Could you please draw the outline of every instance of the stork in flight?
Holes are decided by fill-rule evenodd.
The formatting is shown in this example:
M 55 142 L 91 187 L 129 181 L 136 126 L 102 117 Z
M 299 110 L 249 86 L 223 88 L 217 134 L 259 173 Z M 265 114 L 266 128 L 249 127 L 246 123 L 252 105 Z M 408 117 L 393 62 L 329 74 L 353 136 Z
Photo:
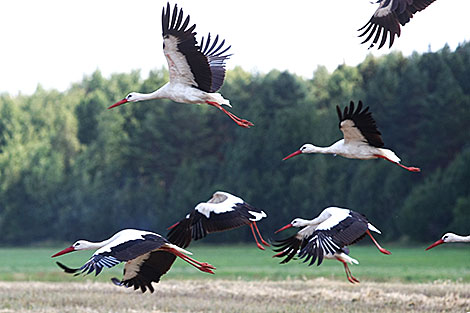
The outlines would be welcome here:
M 292 227 L 303 228 L 294 235 L 283 240 L 279 240 L 274 246 L 279 247 L 273 251 L 279 252 L 272 257 L 285 257 L 281 264 L 286 263 L 296 256 L 301 259 L 305 258 L 304 262 L 310 261 L 309 266 L 317 262 L 318 267 L 324 259 L 335 259 L 341 262 L 344 266 L 347 278 L 352 283 L 357 283 L 360 281 L 354 277 L 349 269 L 348 264 L 357 264 L 360 262 L 349 256 L 349 250 L 347 246 L 355 243 L 368 235 L 372 240 L 381 253 L 388 255 L 392 253 L 381 247 L 370 233 L 370 231 L 381 233 L 377 228 L 370 224 L 364 215 L 348 209 L 336 207 L 328 207 L 321 212 L 319 216 L 311 220 L 307 220 L 300 218 L 296 218 L 290 223 L 276 231 L 276 233 Z
M 358 36 L 361 37 L 369 33 L 365 40 L 361 44 L 373 39 L 369 49 L 376 45 L 381 36 L 382 36 L 378 49 L 379 49 L 387 42 L 387 34 L 389 37 L 389 49 L 393 45 L 395 37 L 396 36 L 400 37 L 401 31 L 400 24 L 403 26 L 408 23 L 415 13 L 423 10 L 436 0 L 378 0 L 379 6 L 367 24 L 358 30 L 359 31 L 365 30 Z
M 349 107 L 345 106 L 343 114 L 338 106 L 336 107 L 338 116 L 340 121 L 339 127 L 345 137 L 328 147 L 318 147 L 311 144 L 304 144 L 301 148 L 283 159 L 286 160 L 297 155 L 307 153 L 316 153 L 340 155 L 347 158 L 358 159 L 371 159 L 382 158 L 395 164 L 409 171 L 416 172 L 420 172 L 420 169 L 416 167 L 408 167 L 400 164 L 400 159 L 393 151 L 383 148 L 384 144 L 380 133 L 377 128 L 376 124 L 368 107 L 362 110 L 362 101 L 360 101 L 356 110 L 352 100 Z
M 168 2 L 165 10 L 165 6 L 162 11 L 162 23 L 163 49 L 169 68 L 169 82 L 154 92 L 147 94 L 135 92 L 131 92 L 123 99 L 110 106 L 108 110 L 128 102 L 135 102 L 153 99 L 170 99 L 176 102 L 196 104 L 206 103 L 220 109 L 232 119 L 238 125 L 246 128 L 255 125 L 249 121 L 236 116 L 221 106 L 225 105 L 231 107 L 229 100 L 223 98 L 221 94 L 216 92 L 223 84 L 225 76 L 225 62 L 232 54 L 225 54 L 231 46 L 224 47 L 225 39 L 220 42 L 218 34 L 212 42 L 210 33 L 204 43 L 204 36 L 199 46 L 195 38 L 195 24 L 189 27 L 189 15 L 184 19 L 183 10 L 178 8 L 176 4 L 171 15 L 170 5 Z
M 428 250 L 439 245 L 444 243 L 455 242 L 470 242 L 470 235 L 468 236 L 463 236 L 457 235 L 453 233 L 447 233 L 443 235 L 442 238 L 437 241 L 425 249 L 426 250 Z
M 255 229 L 263 245 L 270 246 L 262 237 L 256 223 L 267 216 L 265 212 L 250 205 L 242 199 L 227 192 L 218 191 L 213 194 L 211 199 L 206 202 L 199 203 L 184 219 L 169 227 L 170 231 L 167 236 L 169 241 L 178 246 L 185 248 L 189 245 L 192 239 L 197 240 L 205 237 L 208 233 L 224 231 L 240 227 L 249 224 L 258 248 L 264 250 L 264 248 L 258 241 L 255 233 Z
M 56 263 L 66 272 L 77 275 L 82 274 L 86 275 L 95 272 L 95 276 L 99 274 L 105 266 L 110 268 L 122 262 L 126 262 L 124 269 L 123 279 L 112 278 L 113 283 L 120 286 L 140 288 L 143 293 L 148 289 L 153 293 L 154 289 L 151 282 L 158 283 L 162 275 L 166 274 L 171 267 L 177 257 L 187 262 L 201 271 L 214 274 L 212 270 L 216 268 L 207 263 L 202 263 L 187 256 L 190 252 L 183 249 L 171 243 L 163 237 L 158 234 L 146 231 L 131 229 L 125 229 L 120 231 L 108 239 L 101 242 L 91 242 L 84 240 L 78 240 L 71 246 L 51 256 L 56 257 L 73 251 L 97 249 L 90 259 L 84 265 L 79 268 L 70 268 L 59 262 Z

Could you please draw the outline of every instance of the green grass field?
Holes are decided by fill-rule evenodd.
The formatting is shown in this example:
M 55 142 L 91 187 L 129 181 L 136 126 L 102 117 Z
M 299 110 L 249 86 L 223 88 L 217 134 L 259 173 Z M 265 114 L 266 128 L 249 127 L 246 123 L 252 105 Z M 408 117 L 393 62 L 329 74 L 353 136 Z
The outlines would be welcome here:
M 163 279 L 203 279 L 258 280 L 311 279 L 321 277 L 338 280 L 346 280 L 342 263 L 326 259 L 321 266 L 309 266 L 295 259 L 287 264 L 279 264 L 280 259 L 272 258 L 273 252 L 269 250 L 261 251 L 254 244 L 229 246 L 222 245 L 210 246 L 196 244 L 191 246 L 189 250 L 193 253 L 193 257 L 200 261 L 208 262 L 216 267 L 215 275 L 210 275 L 199 271 L 180 260 L 176 262 L 170 271 Z M 353 275 L 361 281 L 388 282 L 411 282 L 415 283 L 430 282 L 438 280 L 469 283 L 470 279 L 470 249 L 464 245 L 445 245 L 426 252 L 423 247 L 406 248 L 383 245 L 393 252 L 391 256 L 382 255 L 375 247 L 355 245 L 351 249 L 351 256 L 357 259 L 361 264 L 350 266 Z M 91 251 L 76 252 L 53 259 L 49 257 L 67 246 L 63 245 L 53 248 L 0 248 L 0 281 L 69 281 L 80 282 L 93 280 L 108 281 L 110 277 L 115 276 L 119 278 L 122 274 L 122 264 L 111 269 L 106 269 L 96 278 L 92 275 L 84 277 L 75 277 L 64 273 L 55 263 L 56 259 L 71 267 L 79 267 L 91 256 Z

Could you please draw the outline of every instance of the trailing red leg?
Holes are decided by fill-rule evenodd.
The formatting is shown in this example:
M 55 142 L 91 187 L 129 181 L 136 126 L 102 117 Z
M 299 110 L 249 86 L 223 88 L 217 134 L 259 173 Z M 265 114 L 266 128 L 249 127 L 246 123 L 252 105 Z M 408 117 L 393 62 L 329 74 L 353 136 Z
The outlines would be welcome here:
M 379 250 L 381 252 L 384 254 L 390 255 L 391 253 L 391 252 L 381 247 L 375 239 L 371 234 L 369 230 L 366 230 L 366 232 L 370 237 L 376 246 Z
M 409 167 L 405 166 L 398 162 L 393 161 L 382 155 L 375 154 L 374 156 L 379 157 L 377 158 L 382 158 L 395 164 L 409 171 L 414 172 L 420 172 L 421 170 L 420 168 L 416 167 Z
M 343 263 L 347 277 L 348 280 L 352 283 L 359 283 L 359 280 L 354 277 L 351 272 L 348 266 L 347 262 L 337 257 L 335 258 L 342 263 Z
M 255 233 L 253 226 L 253 223 L 250 223 L 250 227 L 252 231 L 254 238 L 259 249 L 264 250 L 266 249 L 263 246 L 262 247 L 258 241 L 256 236 Z
M 204 272 L 205 272 L 213 274 L 215 273 L 211 269 L 215 269 L 215 267 L 209 264 L 204 262 L 200 262 L 186 255 L 175 249 L 162 247 L 163 248 L 160 250 L 165 250 L 171 253 L 185 261 L 191 265 Z
M 242 119 L 238 117 L 232 113 L 228 111 L 219 104 L 220 103 L 210 101 L 206 101 L 206 103 L 215 107 L 221 110 L 233 120 L 238 125 L 245 128 L 249 128 L 250 126 L 254 126 L 254 124 L 248 120 Z
M 252 224 L 253 224 L 260 239 L 261 243 L 262 243 L 266 246 L 270 246 L 270 244 L 263 239 L 261 235 L 259 230 L 255 221 L 253 221 Z

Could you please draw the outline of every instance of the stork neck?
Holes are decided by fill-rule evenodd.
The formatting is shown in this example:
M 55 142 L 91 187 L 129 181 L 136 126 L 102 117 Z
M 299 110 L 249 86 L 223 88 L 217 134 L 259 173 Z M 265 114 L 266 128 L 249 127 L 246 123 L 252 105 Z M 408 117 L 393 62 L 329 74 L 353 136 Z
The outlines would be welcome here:
M 304 150 L 303 153 L 312 153 L 329 154 L 333 154 L 335 153 L 332 148 L 333 146 L 326 147 L 322 147 L 316 146 L 312 144 L 309 148 Z
M 136 95 L 137 101 L 142 101 L 146 100 L 159 99 L 168 98 L 168 93 L 167 91 L 168 87 L 168 83 L 166 84 L 160 88 L 150 93 L 135 93 Z
M 454 235 L 453 241 L 456 242 L 470 242 L 470 235 L 468 236 L 466 236 Z
M 83 249 L 85 250 L 96 250 L 103 247 L 108 244 L 112 241 L 113 241 L 113 238 L 112 238 L 99 242 L 94 242 L 86 241 L 86 248 Z

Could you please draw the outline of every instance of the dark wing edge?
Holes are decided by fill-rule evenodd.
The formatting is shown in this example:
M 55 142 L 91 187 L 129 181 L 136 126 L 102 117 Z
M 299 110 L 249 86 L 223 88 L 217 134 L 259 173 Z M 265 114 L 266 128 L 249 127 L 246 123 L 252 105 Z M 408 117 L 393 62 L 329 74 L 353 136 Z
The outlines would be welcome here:
M 366 139 L 369 144 L 375 147 L 380 148 L 384 146 L 384 143 L 380 132 L 377 127 L 376 123 L 372 116 L 372 112 L 369 112 L 369 107 L 367 107 L 362 110 L 363 104 L 361 100 L 360 100 L 355 111 L 354 101 L 350 101 L 350 107 L 346 106 L 342 115 L 340 109 L 337 105 L 337 111 L 340 121 L 339 126 L 341 130 L 341 122 L 348 119 L 352 120 L 361 133 Z
M 279 248 L 273 249 L 274 252 L 279 252 L 272 257 L 284 257 L 286 258 L 279 263 L 284 264 L 288 262 L 294 258 L 300 251 L 300 250 L 304 248 L 308 241 L 297 238 L 297 234 L 292 236 L 285 239 L 276 241 L 277 242 L 272 245 Z
M 111 280 L 115 285 L 122 286 L 128 288 L 133 287 L 135 291 L 140 288 L 143 294 L 148 290 L 152 293 L 154 292 L 154 287 L 152 286 L 152 282 L 158 283 L 163 275 L 167 273 L 176 259 L 176 256 L 168 252 L 164 251 L 155 251 L 151 252 L 149 258 L 142 263 L 138 271 L 135 276 L 129 279 L 124 280 L 120 280 L 116 278 L 111 278 Z M 124 276 L 126 272 L 126 266 L 124 269 Z
M 339 244 L 330 236 L 324 231 L 315 231 L 308 239 L 308 243 L 301 249 L 298 255 L 300 259 L 304 258 L 304 263 L 305 263 L 310 261 L 309 266 L 313 265 L 318 259 L 317 266 L 319 266 L 322 262 L 325 254 L 329 254 L 333 255 L 338 252 L 341 252 L 343 247 Z
M 375 35 L 368 49 L 373 48 L 375 44 L 377 44 L 381 36 L 382 36 L 381 40 L 377 49 L 382 48 L 386 42 L 388 35 L 390 39 L 389 48 L 391 48 L 394 42 L 395 36 L 400 37 L 401 33 L 400 23 L 403 26 L 408 23 L 415 13 L 423 10 L 436 0 L 384 0 L 380 4 L 379 8 L 376 10 L 370 20 L 361 28 L 357 31 L 365 30 L 358 37 L 362 37 L 369 33 L 365 40 L 361 44 L 368 42 Z M 391 1 L 393 1 L 390 11 L 387 15 L 378 16 L 378 12 L 389 5 Z
M 194 212 L 189 217 L 184 219 L 179 222 L 173 227 L 170 230 L 167 235 L 167 238 L 169 242 L 178 246 L 184 248 L 188 247 L 192 239 L 192 229 L 191 231 Z
M 80 268 L 70 268 L 60 262 L 56 262 L 57 265 L 63 269 L 66 273 L 70 274 L 74 274 L 75 277 L 81 274 L 86 275 L 90 274 L 95 271 L 95 277 L 102 271 L 104 267 L 110 268 L 120 263 L 120 261 L 112 256 L 94 255 Z
M 170 35 L 175 37 L 179 40 L 177 46 L 179 51 L 184 55 L 189 66 L 197 86 L 193 86 L 205 92 L 212 92 L 212 85 L 221 87 L 225 74 L 225 70 L 221 71 L 220 68 L 214 70 L 216 75 L 219 79 L 213 84 L 213 73 L 208 56 L 203 54 L 195 38 L 196 32 L 194 32 L 196 25 L 194 24 L 188 28 L 190 16 L 188 15 L 183 23 L 183 10 L 175 5 L 173 11 L 172 15 L 169 3 L 167 3 L 166 10 L 163 7 L 162 14 L 162 34 L 164 38 Z M 214 56 L 214 67 L 220 67 L 220 65 L 216 66 L 220 61 L 218 61 L 222 56 L 216 53 Z M 222 81 L 220 81 L 220 76 L 223 71 Z M 221 60 L 225 60 L 226 56 Z
M 216 36 L 212 44 L 211 43 L 211 37 L 209 32 L 207 39 L 204 46 L 204 37 L 202 37 L 200 46 L 202 54 L 205 55 L 208 61 L 211 72 L 211 85 L 210 92 L 215 92 L 220 89 L 224 81 L 226 72 L 225 65 L 225 60 L 229 59 L 232 54 L 225 54 L 232 46 L 224 47 L 225 39 L 217 46 L 219 35 Z
M 260 213 L 262 213 L 262 211 L 256 208 L 245 202 L 233 204 L 233 211 L 230 211 L 218 214 L 211 212 L 210 217 L 206 218 L 203 214 L 197 212 L 198 217 L 194 224 L 199 223 L 204 231 L 208 233 L 219 232 L 234 229 L 245 225 L 249 225 L 255 217 L 250 211 Z M 193 234 L 193 239 L 196 239 L 194 232 Z

